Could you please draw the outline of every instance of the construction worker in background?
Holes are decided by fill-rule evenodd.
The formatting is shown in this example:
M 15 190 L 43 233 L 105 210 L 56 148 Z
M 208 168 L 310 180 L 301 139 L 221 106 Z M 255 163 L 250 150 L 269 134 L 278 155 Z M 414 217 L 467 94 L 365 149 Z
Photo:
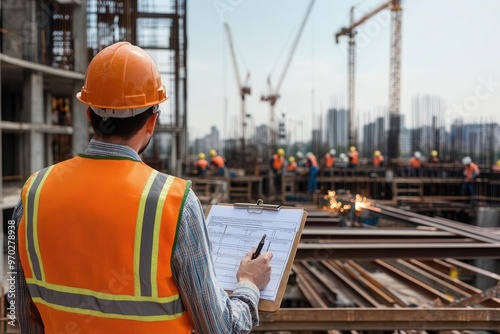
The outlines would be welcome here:
M 311 152 L 306 153 L 306 165 L 308 168 L 308 174 L 307 193 L 311 194 L 315 193 L 318 188 L 317 179 L 319 168 L 316 156 Z
M 324 157 L 324 165 L 326 168 L 330 168 L 334 167 L 336 156 L 336 150 L 334 149 L 330 149 L 329 152 L 326 153 Z
M 473 162 L 469 156 L 465 156 L 462 160 L 462 163 L 464 167 L 463 175 L 464 173 L 464 179 L 462 185 L 462 196 L 471 196 L 471 203 L 475 203 L 475 179 L 479 176 L 480 172 L 479 167 Z
M 418 151 L 417 150 L 411 158 L 410 157 L 409 163 L 410 167 L 409 176 L 420 176 L 420 171 L 422 164 L 421 159 L 422 157 L 420 152 Z
M 492 172 L 496 173 L 500 173 L 500 159 L 498 159 L 495 165 L 492 166 Z
M 225 159 L 223 156 L 219 155 L 215 149 L 211 149 L 209 152 L 210 157 L 209 168 L 211 170 L 212 170 L 214 175 L 221 176 L 225 176 L 226 172 L 225 163 Z
M 432 150 L 431 153 L 431 158 L 429 160 L 430 163 L 438 163 L 439 161 L 438 155 L 438 151 L 436 150 Z
M 16 262 L 16 313 L 22 333 L 192 333 L 213 333 L 248 332 L 259 322 L 258 307 L 260 291 L 270 280 L 270 252 L 263 252 L 257 259 L 251 260 L 253 251 L 249 249 L 239 266 L 235 290 L 229 296 L 217 281 L 203 210 L 199 200 L 186 180 L 158 172 L 141 161 L 140 155 L 151 139 L 160 113 L 159 106 L 167 97 L 160 73 L 151 57 L 142 49 L 127 42 L 119 42 L 105 48 L 94 57 L 88 67 L 84 84 L 77 98 L 87 106 L 87 115 L 94 131 L 94 136 L 83 154 L 35 172 L 24 185 L 20 203 L 14 210 L 13 219 L 17 224 L 19 258 Z
M 278 194 L 282 194 L 282 174 L 285 167 L 285 152 L 283 148 L 279 148 L 276 154 L 273 155 L 270 161 L 270 169 L 272 176 L 273 183 L 274 189 L 274 193 Z
M 302 167 L 306 167 L 306 161 L 304 157 L 304 155 L 301 151 L 297 151 L 296 156 L 296 161 L 299 168 Z
M 348 167 L 356 167 L 359 163 L 359 152 L 357 151 L 355 146 L 351 146 L 348 154 L 349 162 Z
M 384 162 L 384 158 L 380 151 L 378 150 L 377 149 L 374 153 L 373 158 L 373 165 L 376 167 L 382 166 Z
M 286 167 L 286 171 L 292 173 L 293 173 L 298 170 L 298 165 L 296 161 L 294 156 L 290 156 L 289 158 L 288 156 L 288 163 Z
M 196 160 L 193 164 L 195 174 L 202 177 L 206 176 L 209 162 L 206 159 L 206 155 L 202 152 L 198 154 L 198 160 Z

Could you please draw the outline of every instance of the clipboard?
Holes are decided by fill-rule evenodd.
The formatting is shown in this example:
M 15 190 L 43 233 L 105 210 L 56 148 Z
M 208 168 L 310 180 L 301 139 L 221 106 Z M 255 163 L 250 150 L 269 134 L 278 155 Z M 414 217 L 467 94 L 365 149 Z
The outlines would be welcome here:
M 239 256 L 233 254 L 233 263 L 228 264 L 228 268 L 235 266 L 234 260 L 238 257 L 238 265 L 243 257 L 242 253 L 247 253 L 252 247 L 256 247 L 262 236 L 263 231 L 258 229 L 260 223 L 268 230 L 274 230 L 275 235 L 268 235 L 269 244 L 267 249 L 265 246 L 263 251 L 273 251 L 273 258 L 271 262 L 273 269 L 272 276 L 275 276 L 275 266 L 273 260 L 279 264 L 276 268 L 280 271 L 278 277 L 262 290 L 258 308 L 262 312 L 274 312 L 279 309 L 285 292 L 292 266 L 308 213 L 302 208 L 284 206 L 264 203 L 261 198 L 255 203 L 237 203 L 231 204 L 225 203 L 208 206 L 205 212 L 210 239 L 215 257 L 223 257 L 216 248 L 222 248 L 227 245 L 222 242 L 218 243 L 222 238 L 227 237 L 226 233 L 240 233 L 254 234 L 243 238 Z M 233 279 L 236 281 L 236 267 L 227 270 L 227 276 L 219 275 L 220 271 L 216 268 L 219 282 L 228 293 L 232 293 L 231 289 L 225 288 L 232 283 L 220 283 L 226 279 L 230 280 L 229 275 L 234 275 Z M 211 227 L 209 219 L 216 219 L 212 214 L 229 214 L 229 216 L 224 216 L 222 220 L 230 222 L 229 229 L 234 229 L 233 232 L 227 232 L 228 226 L 218 226 L 225 223 L 215 222 Z M 276 254 L 273 250 L 273 237 L 276 244 L 285 244 L 288 249 L 286 256 L 279 250 Z M 274 299 L 264 299 L 263 294 L 271 284 L 273 288 L 269 292 L 275 292 Z M 282 225 L 287 227 L 289 223 L 295 223 L 295 231 L 284 230 L 276 232 Z M 269 221 L 277 217 L 286 217 L 291 222 L 281 220 L 277 223 Z M 286 242 L 280 239 L 279 232 L 286 234 Z M 224 232 L 213 232 L 214 226 L 224 230 Z M 234 245 L 230 243 L 227 247 L 240 247 L 240 245 Z M 214 257 L 215 267 L 219 267 L 218 261 Z M 240 240 L 235 237 L 232 242 Z M 283 259 L 274 258 L 281 255 Z M 249 222 L 256 225 L 258 226 L 248 225 Z M 258 235 L 255 235 L 256 231 L 260 231 Z M 225 273 L 225 268 L 220 269 Z M 222 266 L 227 265 L 224 261 Z M 226 219 L 232 217 L 235 219 Z

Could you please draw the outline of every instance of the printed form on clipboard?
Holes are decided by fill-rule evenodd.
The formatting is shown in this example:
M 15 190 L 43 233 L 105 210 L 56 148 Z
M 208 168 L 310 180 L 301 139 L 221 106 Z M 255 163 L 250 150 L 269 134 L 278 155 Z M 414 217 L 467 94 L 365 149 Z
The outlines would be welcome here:
M 281 303 L 304 224 L 307 212 L 300 208 L 281 207 L 277 205 L 265 205 L 260 199 L 257 204 L 237 203 L 233 205 L 225 204 L 215 205 L 207 208 L 206 221 L 218 282 L 225 291 L 233 291 L 237 283 L 236 275 L 240 262 L 247 253 L 258 245 L 265 233 L 265 243 L 261 252 L 271 251 L 273 255 L 271 262 L 272 270 L 271 281 L 261 292 L 261 300 L 259 304 L 259 311 L 276 311 Z

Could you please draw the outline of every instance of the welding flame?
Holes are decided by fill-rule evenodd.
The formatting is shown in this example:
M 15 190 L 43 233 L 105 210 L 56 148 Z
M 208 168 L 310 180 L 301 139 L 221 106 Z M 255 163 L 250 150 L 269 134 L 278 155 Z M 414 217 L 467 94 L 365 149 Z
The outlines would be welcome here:
M 353 197 L 351 193 L 347 192 L 343 194 L 338 194 L 333 190 L 328 190 L 327 195 L 323 198 L 328 201 L 328 205 L 324 207 L 324 209 L 334 211 L 343 214 L 350 212 L 351 208 L 354 207 L 354 209 L 357 213 L 361 213 L 363 209 L 370 205 L 366 197 L 357 194 Z

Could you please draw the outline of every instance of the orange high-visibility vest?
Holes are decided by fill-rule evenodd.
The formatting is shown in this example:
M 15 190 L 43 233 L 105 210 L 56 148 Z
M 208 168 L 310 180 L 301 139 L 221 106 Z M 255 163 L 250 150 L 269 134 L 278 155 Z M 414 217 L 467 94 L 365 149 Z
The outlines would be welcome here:
M 225 165 L 223 157 L 219 155 L 215 155 L 217 156 L 212 157 L 210 163 L 215 165 L 215 166 L 219 168 L 223 168 Z
M 352 165 L 358 165 L 359 161 L 359 153 L 356 151 L 352 151 L 348 153 L 348 156 Z
M 374 166 L 380 166 L 383 161 L 384 161 L 384 157 L 381 155 L 377 156 L 374 156 L 373 161 Z
M 289 163 L 286 168 L 287 171 L 289 172 L 293 172 L 297 170 L 298 166 L 296 162 L 295 161 L 290 163 Z
M 475 163 L 471 162 L 470 164 L 466 165 L 464 169 L 464 173 L 466 181 L 473 181 L 474 177 L 480 174 L 480 172 L 479 168 Z
M 199 159 L 193 163 L 194 167 L 200 168 L 202 170 L 206 170 L 208 166 L 208 161 L 205 159 Z
M 410 166 L 414 168 L 420 168 L 421 166 L 421 160 L 415 157 L 411 157 L 410 160 Z
M 47 168 L 33 174 L 22 189 L 23 216 L 19 228 L 19 253 L 31 296 L 39 311 L 47 333 L 179 333 L 191 333 L 192 325 L 180 298 L 179 291 L 173 279 L 170 262 L 176 240 L 176 231 L 186 196 L 190 187 L 190 182 L 158 172 L 143 163 L 123 158 L 93 158 L 79 156 Z
M 335 160 L 335 156 L 331 155 L 330 153 L 326 153 L 324 159 L 325 157 L 325 167 L 330 168 L 334 166 Z
M 273 157 L 273 161 L 272 165 L 274 170 L 278 171 L 282 169 L 284 165 L 284 160 L 285 160 L 283 156 L 280 156 L 276 154 L 274 154 Z

